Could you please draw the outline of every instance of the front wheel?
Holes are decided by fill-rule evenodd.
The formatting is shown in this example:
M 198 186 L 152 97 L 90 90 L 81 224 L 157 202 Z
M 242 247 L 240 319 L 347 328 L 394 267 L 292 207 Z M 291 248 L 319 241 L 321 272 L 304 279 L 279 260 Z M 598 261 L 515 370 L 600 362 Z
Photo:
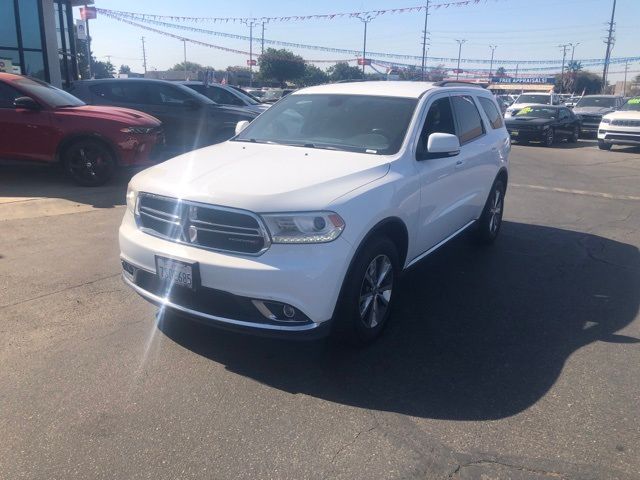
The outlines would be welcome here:
M 610 143 L 606 143 L 603 141 L 599 140 L 598 143 L 598 145 L 599 149 L 609 151 L 607 150 L 611 150 L 612 146 L 612 144 Z
M 358 346 L 363 346 L 373 341 L 381 334 L 389 319 L 393 298 L 393 289 L 396 284 L 400 266 L 398 253 L 395 244 L 386 237 L 379 237 L 368 242 L 361 250 L 354 261 L 344 285 L 339 305 L 336 311 L 334 334 L 339 340 L 343 340 Z
M 476 233 L 476 239 L 479 243 L 486 244 L 492 243 L 496 238 L 501 227 L 504 207 L 504 200 L 506 188 L 502 180 L 496 180 L 494 183 L 482 213 L 478 221 Z
M 544 134 L 543 142 L 546 147 L 552 147 L 555 141 L 555 136 L 554 131 L 552 128 L 548 128 L 547 132 L 545 133 Z
M 100 186 L 107 182 L 112 176 L 115 170 L 116 162 L 113 153 L 101 142 L 91 139 L 83 139 L 72 142 L 62 153 L 62 162 L 66 172 L 77 184 L 85 186 Z

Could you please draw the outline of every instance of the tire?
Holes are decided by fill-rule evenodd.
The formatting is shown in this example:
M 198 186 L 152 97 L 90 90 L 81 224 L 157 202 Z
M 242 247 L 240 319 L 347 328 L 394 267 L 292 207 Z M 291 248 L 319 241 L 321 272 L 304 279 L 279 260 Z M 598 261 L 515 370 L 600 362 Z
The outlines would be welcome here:
M 388 323 L 394 297 L 392 293 L 397 284 L 400 263 L 397 247 L 388 237 L 382 236 L 368 241 L 358 253 L 352 264 L 342 290 L 334 319 L 333 337 L 339 341 L 348 343 L 355 346 L 365 346 L 378 338 Z
M 494 242 L 497 237 L 501 227 L 504 208 L 505 186 L 502 180 L 496 180 L 493 185 L 482 213 L 478 221 L 475 236 L 476 243 L 485 244 L 490 244 Z
M 577 143 L 580 136 L 580 131 L 579 127 L 575 126 L 574 129 L 572 133 L 567 139 L 569 143 L 573 143 L 573 144 Z
M 65 171 L 75 183 L 84 186 L 89 186 L 93 187 L 105 184 L 113 175 L 116 165 L 116 160 L 114 155 L 110 149 L 102 142 L 92 139 L 81 139 L 73 142 L 64 149 L 61 155 L 62 163 Z
M 606 143 L 603 141 L 599 140 L 598 143 L 598 148 L 601 150 L 610 151 L 613 145 L 610 143 Z
M 554 145 L 555 141 L 555 134 L 553 128 L 549 128 L 544 136 L 543 141 L 544 146 L 547 147 L 551 147 Z

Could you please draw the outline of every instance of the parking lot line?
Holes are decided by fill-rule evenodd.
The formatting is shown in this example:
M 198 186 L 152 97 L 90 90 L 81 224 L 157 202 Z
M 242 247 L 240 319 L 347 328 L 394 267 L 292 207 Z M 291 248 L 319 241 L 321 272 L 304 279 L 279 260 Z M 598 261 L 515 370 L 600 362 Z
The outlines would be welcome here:
M 555 192 L 589 196 L 619 200 L 625 200 L 640 201 L 640 196 L 612 194 L 601 192 L 597 192 L 573 189 L 569 189 L 557 187 L 549 187 L 537 185 L 510 183 L 509 185 L 513 187 L 524 188 L 535 190 L 551 191 Z

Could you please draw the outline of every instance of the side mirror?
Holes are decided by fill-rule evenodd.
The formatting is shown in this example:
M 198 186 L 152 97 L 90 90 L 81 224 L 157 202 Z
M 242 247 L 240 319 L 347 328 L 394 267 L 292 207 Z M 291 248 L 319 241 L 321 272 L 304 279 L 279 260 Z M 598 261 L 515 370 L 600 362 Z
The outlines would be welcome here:
M 33 99 L 30 97 L 23 96 L 15 99 L 14 102 L 14 107 L 17 109 L 23 109 L 32 111 L 36 111 L 41 110 L 41 106 Z
M 235 131 L 235 135 L 237 135 L 240 133 L 248 126 L 250 122 L 245 120 L 241 121 L 240 121 L 236 124 Z
M 197 101 L 194 99 L 188 99 L 184 101 L 184 105 L 188 108 L 192 110 L 196 110 L 200 108 L 201 104 Z
M 459 155 L 460 149 L 460 145 L 458 137 L 455 135 L 444 133 L 433 133 L 429 135 L 427 143 L 427 154 L 426 158 L 434 158 Z

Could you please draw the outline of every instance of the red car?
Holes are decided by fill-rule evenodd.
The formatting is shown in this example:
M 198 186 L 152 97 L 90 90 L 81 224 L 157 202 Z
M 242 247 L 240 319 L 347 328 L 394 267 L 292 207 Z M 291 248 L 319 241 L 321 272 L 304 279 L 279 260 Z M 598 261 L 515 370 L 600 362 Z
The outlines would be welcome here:
M 31 161 L 50 163 L 60 163 L 68 174 L 79 184 L 89 186 L 101 185 L 109 180 L 117 166 L 130 166 L 150 163 L 156 145 L 163 142 L 163 134 L 160 121 L 148 114 L 125 108 L 101 106 L 88 106 L 71 94 L 38 80 L 12 74 L 0 73 L 0 160 Z

